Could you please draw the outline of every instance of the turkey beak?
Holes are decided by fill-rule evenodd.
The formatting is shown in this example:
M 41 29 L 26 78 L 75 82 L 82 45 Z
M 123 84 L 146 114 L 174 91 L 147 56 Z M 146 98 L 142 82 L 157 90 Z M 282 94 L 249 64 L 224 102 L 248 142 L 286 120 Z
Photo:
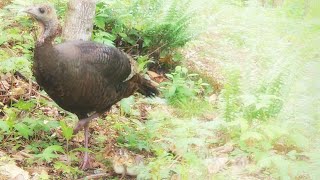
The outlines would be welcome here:
M 26 13 L 32 16 L 35 14 L 33 12 L 34 8 L 32 7 L 28 7 L 24 9 L 23 8 L 22 12 Z

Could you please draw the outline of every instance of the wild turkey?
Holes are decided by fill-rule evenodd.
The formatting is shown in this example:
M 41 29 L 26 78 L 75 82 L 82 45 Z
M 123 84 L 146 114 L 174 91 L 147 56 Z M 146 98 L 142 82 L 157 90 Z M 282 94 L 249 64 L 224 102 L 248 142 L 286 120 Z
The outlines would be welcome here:
M 107 111 L 116 103 L 122 99 L 130 96 L 136 91 L 146 96 L 155 96 L 160 92 L 146 79 L 134 71 L 133 61 L 125 54 L 116 48 L 93 42 L 87 41 L 71 41 L 53 45 L 53 41 L 58 34 L 60 30 L 55 9 L 50 5 L 37 5 L 24 10 L 38 21 L 43 30 L 35 45 L 34 53 L 33 72 L 37 82 L 58 105 L 62 108 L 77 115 L 79 119 L 77 126 L 73 129 L 75 134 L 84 127 L 85 139 L 85 148 L 88 148 L 89 128 L 89 122 L 103 113 Z M 88 152 L 85 152 L 83 162 L 80 168 L 86 169 L 88 165 Z M 87 116 L 93 112 L 94 114 Z

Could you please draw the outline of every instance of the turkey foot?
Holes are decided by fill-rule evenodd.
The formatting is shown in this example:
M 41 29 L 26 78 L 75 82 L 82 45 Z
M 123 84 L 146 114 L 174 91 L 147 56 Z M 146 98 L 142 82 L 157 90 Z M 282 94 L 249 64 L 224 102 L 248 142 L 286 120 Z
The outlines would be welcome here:
M 82 163 L 80 164 L 79 168 L 82 170 L 84 170 L 92 168 L 91 159 L 88 152 L 85 152 Z

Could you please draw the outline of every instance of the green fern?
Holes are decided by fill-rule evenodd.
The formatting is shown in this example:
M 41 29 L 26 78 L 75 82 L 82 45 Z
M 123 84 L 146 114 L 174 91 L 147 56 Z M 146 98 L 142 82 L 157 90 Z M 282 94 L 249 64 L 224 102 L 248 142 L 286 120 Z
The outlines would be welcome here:
M 170 54 L 173 49 L 184 46 L 193 36 L 190 30 L 190 26 L 193 19 L 193 13 L 190 9 L 190 0 L 171 0 L 166 2 L 158 0 L 149 1 L 143 0 L 138 0 L 136 1 L 116 1 L 112 2 L 106 1 L 101 1 L 97 6 L 97 14 L 95 24 L 94 39 L 101 41 L 106 41 L 102 39 L 114 41 L 116 46 L 120 46 L 131 53 L 142 55 L 147 55 L 159 60 L 160 56 L 163 55 Z M 100 31 L 108 31 L 114 38 L 106 36 L 102 37 Z

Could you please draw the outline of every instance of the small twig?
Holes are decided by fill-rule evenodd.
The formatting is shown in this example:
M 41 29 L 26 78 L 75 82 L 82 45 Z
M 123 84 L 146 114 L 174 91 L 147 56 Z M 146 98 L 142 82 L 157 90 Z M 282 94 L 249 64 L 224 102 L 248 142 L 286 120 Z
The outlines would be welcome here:
M 27 78 L 18 71 L 16 71 L 15 74 L 17 76 L 24 80 L 25 82 L 29 82 L 29 91 L 30 89 L 29 94 L 30 98 L 31 97 L 32 91 L 36 94 L 43 98 L 47 100 L 52 101 L 51 98 L 48 97 L 39 93 L 39 92 L 33 89 L 32 90 L 32 85 L 39 86 L 38 84 L 30 79 Z M 30 88 L 30 83 L 32 84 Z
M 148 57 L 160 49 L 166 45 L 168 44 L 166 43 L 164 44 L 153 51 L 151 53 L 147 54 Z
M 7 47 L 9 46 L 5 43 L 3 44 L 12 54 L 11 55 L 17 56 L 17 54 L 11 49 L 13 48 Z
M 49 101 L 52 101 L 52 99 L 44 95 L 43 95 L 37 91 L 33 89 L 31 90 L 39 96 Z
M 5 88 L 6 88 L 2 81 L 0 81 L 0 82 L 4 89 Z M 7 91 L 5 90 L 4 90 L 5 92 Z
M 18 71 L 15 71 L 14 75 L 19 77 L 25 81 L 28 82 L 28 79 Z
M 33 156 L 25 152 L 21 151 L 19 153 L 23 156 L 28 158 L 32 158 Z
M 176 160 L 172 162 L 168 167 L 169 170 L 176 162 L 177 161 L 183 157 L 180 155 L 179 155 L 174 159 Z
M 3 140 L 3 142 L 7 142 L 7 140 L 13 136 L 13 133 L 10 134 L 6 137 L 7 138 Z
M 36 110 L 40 109 L 41 106 L 36 106 L 36 107 L 32 109 L 29 113 L 30 114 L 34 113 Z
M 132 49 L 136 47 L 138 45 L 134 45 L 132 46 L 128 46 L 131 48 L 127 50 L 127 54 L 130 54 Z
M 29 92 L 28 90 L 29 95 L 29 99 L 31 99 L 32 91 L 32 81 L 33 80 L 29 79 Z
M 27 78 L 22 74 L 18 71 L 17 70 L 14 74 L 14 75 L 19 77 L 25 81 L 26 82 L 30 82 L 31 80 L 32 84 L 33 85 L 38 86 L 38 84 L 30 79 Z
M 11 87 L 14 87 L 14 82 L 13 78 L 15 77 L 12 76 L 10 77 L 11 81 Z M 11 97 L 10 98 L 10 104 L 12 104 L 12 100 L 13 101 Z
M 7 95 L 0 95 L 0 97 L 9 97 L 13 95 L 5 94 Z
M 89 175 L 83 178 L 77 180 L 84 180 L 87 179 L 85 180 L 90 179 L 98 179 L 109 176 L 111 175 L 107 173 L 98 173 L 100 174 L 95 174 Z
M 124 170 L 120 179 L 121 180 L 122 180 L 126 177 L 127 173 L 127 166 L 123 164 L 122 167 L 123 165 Z
M 13 97 L 10 97 L 10 101 L 11 100 L 16 103 L 19 102 L 18 100 Z M 12 103 L 12 102 L 11 101 L 11 103 Z

